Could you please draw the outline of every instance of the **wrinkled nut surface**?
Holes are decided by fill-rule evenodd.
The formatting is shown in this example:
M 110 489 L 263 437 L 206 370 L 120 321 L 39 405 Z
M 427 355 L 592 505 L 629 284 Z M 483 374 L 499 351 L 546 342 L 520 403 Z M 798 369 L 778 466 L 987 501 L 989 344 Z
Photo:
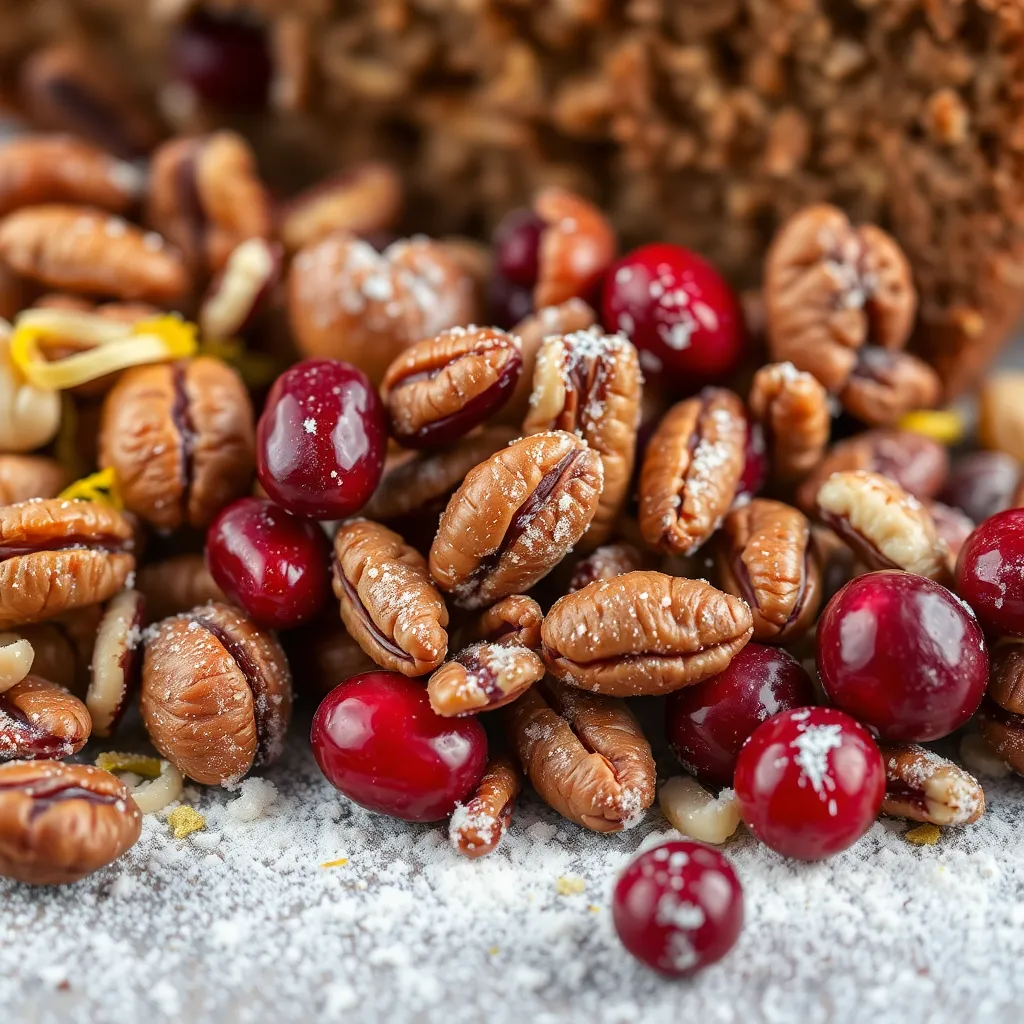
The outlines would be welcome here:
M 910 266 L 895 240 L 874 225 L 854 226 L 839 208 L 823 204 L 802 209 L 781 226 L 767 253 L 763 291 L 769 352 L 773 362 L 791 362 L 799 369 L 812 373 L 830 392 L 840 391 L 853 372 L 859 350 L 867 341 L 891 350 L 903 347 L 913 326 L 917 303 Z
M 609 537 L 628 498 L 632 478 L 640 411 L 642 377 L 636 348 L 622 335 L 606 335 L 598 328 L 550 338 L 544 342 L 536 361 L 533 392 L 523 428 L 526 435 L 558 429 L 574 433 L 600 454 L 604 473 L 604 483 L 598 507 L 580 546 L 586 551 L 597 547 Z
M 845 386 L 839 393 L 839 400 L 845 410 L 869 426 L 882 427 L 893 426 L 907 413 L 914 410 L 933 408 L 942 397 L 942 383 L 936 371 L 925 362 L 905 352 L 895 352 L 873 346 L 867 346 L 859 351 L 857 361 Z
M 456 327 L 413 345 L 400 355 L 386 370 L 380 391 L 388 416 L 391 435 L 402 445 L 413 448 L 436 447 L 452 442 L 483 422 L 509 399 L 523 367 L 518 345 L 513 337 L 496 328 Z
M 145 599 L 148 616 L 152 621 L 159 621 L 209 602 L 228 603 L 210 574 L 203 554 L 184 554 L 143 565 L 137 575 L 137 588 Z
M 593 583 L 558 600 L 546 615 L 542 627 L 542 656 L 550 672 L 561 679 L 583 689 L 615 696 L 632 696 L 665 693 L 690 685 L 723 671 L 753 635 L 751 611 L 745 602 L 702 581 L 671 577 L 655 571 L 640 571 Z
M 68 482 L 68 471 L 56 460 L 46 456 L 7 454 L 0 454 L 0 506 L 19 503 L 35 498 L 54 498 Z
M 16 630 L 2 635 L 22 640 L 31 647 L 31 668 L 37 675 L 81 696 L 85 695 L 90 649 L 91 635 L 87 641 L 86 634 L 91 623 L 94 633 L 99 605 L 73 612 L 49 622 L 19 626 Z M 75 620 L 79 615 L 90 620 L 79 625 Z
M 743 403 L 736 395 L 723 389 L 708 388 L 699 396 L 676 404 L 666 414 L 648 444 L 641 471 L 639 520 L 643 537 L 648 544 L 668 553 L 691 555 L 715 532 L 732 503 L 744 468 L 747 424 Z
M 333 590 L 340 603 L 340 613 L 346 628 L 366 653 L 380 666 L 410 676 L 423 676 L 440 666 L 447 652 L 448 612 L 443 599 L 431 581 L 424 558 L 396 533 L 377 523 L 359 519 L 342 524 L 335 535 L 334 548 Z
M 144 624 L 145 600 L 141 593 L 128 588 L 114 597 L 107 605 L 97 631 L 91 662 L 91 678 L 86 697 L 86 705 L 92 719 L 94 735 L 107 738 L 113 734 L 139 681 L 141 670 L 142 629 Z
M 830 437 L 831 419 L 827 392 L 812 374 L 796 370 L 792 363 L 776 363 L 761 367 L 754 376 L 749 397 L 749 406 L 754 418 L 763 426 L 770 453 L 769 463 L 773 477 L 782 481 L 795 480 L 807 475 L 822 461 Z
M 539 656 L 522 645 L 497 642 L 480 642 L 465 648 L 431 675 L 427 688 L 432 709 L 441 717 L 453 717 L 493 710 L 509 703 L 544 676 L 545 667 Z
M 541 643 L 541 625 L 543 621 L 543 611 L 537 601 L 527 595 L 510 595 L 498 601 L 462 627 L 460 634 L 470 640 L 521 646 L 532 650 L 539 648 Z
M 953 762 L 919 745 L 880 742 L 879 746 L 884 760 L 886 772 L 886 791 L 881 810 L 888 815 L 943 826 L 969 824 L 978 820 L 986 809 L 983 789 L 974 777 Z
M 461 606 L 474 609 L 486 606 L 507 595 L 525 592 L 557 566 L 589 526 L 597 508 L 603 484 L 601 458 L 573 434 L 557 431 L 526 437 L 500 451 L 470 472 L 444 511 L 429 557 L 431 577 Z
M 617 832 L 637 824 L 655 797 L 655 766 L 651 749 L 639 725 L 623 700 L 580 692 L 553 680 L 533 687 L 503 711 L 508 740 L 538 794 L 556 811 L 578 824 L 598 832 Z
M 155 232 L 146 232 L 114 215 L 79 206 L 60 204 L 46 204 L 22 209 L 7 215 L 0 223 L 0 259 L 18 274 L 51 288 L 92 295 L 110 296 L 129 301 L 148 301 L 163 306 L 178 303 L 186 296 L 190 286 L 189 276 L 182 256 Z
M 0 637 L 0 696 L 27 677 L 32 667 L 35 656 L 35 652 L 30 641 L 13 632 L 1 632 Z
M 30 675 L 0 694 L 0 761 L 9 760 L 62 759 L 78 752 L 86 743 L 92 732 L 91 717 L 82 702 L 61 687 L 37 676 Z
M 704 789 L 695 779 L 685 776 L 674 776 L 662 784 L 658 793 L 659 806 L 669 823 L 682 834 L 700 842 L 721 845 L 734 834 L 740 823 L 739 807 L 733 789 L 725 789 L 716 797 Z
M 752 611 L 754 640 L 781 643 L 795 638 L 814 625 L 822 600 L 820 571 L 809 520 L 795 508 L 771 499 L 755 498 L 745 506 L 733 510 L 724 521 L 715 551 L 719 582 L 725 591 L 743 599 Z
M 449 838 L 456 851 L 472 860 L 493 852 L 510 824 L 516 801 L 522 787 L 521 773 L 513 758 L 503 750 L 489 757 L 482 779 L 471 798 L 464 804 L 457 805 L 449 824 Z
M 293 260 L 288 281 L 288 313 L 296 343 L 304 356 L 342 359 L 355 363 L 378 385 L 390 364 L 411 344 L 450 328 L 478 321 L 472 278 L 441 244 L 422 237 L 397 241 L 380 254 L 368 242 L 339 233 L 302 249 Z
M 281 753 L 292 710 L 291 679 L 285 654 L 274 637 L 228 605 L 212 604 L 162 621 L 146 633 L 140 710 L 150 739 L 162 756 L 195 781 L 204 784 L 233 784 L 254 768 L 272 764 Z
M 992 647 L 988 697 L 1002 708 L 1014 714 L 1024 715 L 1024 643 L 1015 639 L 1001 638 Z
M 0 321 L 0 453 L 18 453 L 29 452 L 50 442 L 57 434 L 61 421 L 61 398 L 58 392 L 33 386 L 24 379 L 11 359 L 9 341 L 10 326 Z
M 49 499 L 0 507 L 0 629 L 43 621 L 70 610 L 104 601 L 123 588 L 129 573 L 135 569 L 131 527 L 126 518 L 112 508 L 92 502 Z
M 0 765 L 0 876 L 31 884 L 66 884 L 75 882 L 112 863 L 135 844 L 141 832 L 141 814 L 124 785 L 112 774 L 90 766 L 38 761 Z
M 983 383 L 980 390 L 978 412 L 978 431 L 979 441 L 984 447 L 1009 454 L 1024 462 L 1024 372 L 996 374 L 988 377 Z
M 247 492 L 254 468 L 255 431 L 252 406 L 245 386 L 236 372 L 220 360 L 203 356 L 171 364 L 137 367 L 125 372 L 104 401 L 100 433 L 99 465 L 116 471 L 125 507 L 160 530 L 174 530 L 185 524 L 205 528 L 224 505 Z
M 250 238 L 240 243 L 228 256 L 223 267 L 214 278 L 204 296 L 198 312 L 197 322 L 202 336 L 207 339 L 228 339 L 240 334 L 253 323 L 271 299 L 273 292 L 281 277 L 283 265 L 281 246 L 262 238 Z
M 893 481 L 877 473 L 854 471 L 834 473 L 820 487 L 817 497 L 818 517 L 843 540 L 870 569 L 901 569 L 947 584 L 952 582 L 948 549 L 925 507 Z

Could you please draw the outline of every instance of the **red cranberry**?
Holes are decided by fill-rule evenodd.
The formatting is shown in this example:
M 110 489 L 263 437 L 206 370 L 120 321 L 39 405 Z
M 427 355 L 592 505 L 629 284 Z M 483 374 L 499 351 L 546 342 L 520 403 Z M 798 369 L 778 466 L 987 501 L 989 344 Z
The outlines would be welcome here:
M 748 418 L 744 469 L 737 487 L 735 503 L 742 504 L 759 494 L 765 485 L 768 473 L 768 460 L 764 430 L 762 426 Z
M 492 275 L 490 283 L 489 303 L 492 323 L 508 331 L 532 313 L 534 309 L 532 289 L 516 285 L 499 273 Z
M 739 753 L 733 784 L 743 821 L 758 839 L 780 854 L 802 860 L 816 860 L 831 856 L 849 847 L 868 830 L 878 814 L 885 791 L 885 771 L 882 756 L 867 730 L 850 716 L 834 708 L 810 707 L 781 713 L 758 726 Z
M 1010 506 L 1021 477 L 1021 468 L 1017 460 L 1004 452 L 992 451 L 978 451 L 960 458 L 953 464 L 940 495 L 942 502 L 960 509 L 976 523 L 980 523 Z
M 877 731 L 884 739 L 919 742 L 940 739 L 966 723 L 979 705 L 987 685 L 988 657 L 981 629 L 968 608 L 944 587 L 926 578 L 894 569 L 858 576 L 843 587 L 828 604 L 818 625 L 818 667 L 824 689 L 833 703 Z
M 715 785 L 731 786 L 737 757 L 744 741 L 760 723 L 780 712 L 814 703 L 815 691 L 809 674 L 790 654 L 779 648 L 749 642 L 724 671 L 700 684 L 676 691 L 668 697 L 665 710 L 667 738 L 678 760 L 690 772 Z
M 325 534 L 318 524 L 294 516 L 267 500 L 256 498 L 242 498 L 224 508 L 210 526 L 206 539 L 206 559 L 213 578 L 228 598 L 236 602 L 257 622 L 274 629 L 291 629 L 313 618 L 327 602 L 330 592 L 329 567 L 330 547 Z
M 979 525 L 966 541 L 961 549 L 956 568 L 956 581 L 958 593 L 974 610 L 984 628 L 992 634 L 1020 637 L 1024 635 L 1024 508 L 1012 508 L 995 514 Z
M 745 353 L 747 340 L 743 316 L 737 297 L 717 271 L 701 257 L 680 246 L 656 242 L 632 251 L 606 272 L 603 295 L 603 320 L 606 331 L 625 333 L 640 350 L 642 366 L 651 373 L 663 372 L 682 381 L 694 375 L 702 382 L 720 379 L 738 368 Z
M 621 942 L 631 954 L 656 971 L 676 977 L 689 975 L 721 959 L 734 946 L 743 925 L 743 889 L 729 861 L 718 851 L 690 840 L 670 841 L 643 852 L 632 860 L 616 883 L 612 901 L 613 920 Z
M 442 718 L 432 711 L 424 685 L 394 672 L 376 671 L 354 676 L 336 687 L 322 702 L 313 719 L 311 738 L 314 755 L 327 780 L 348 798 L 371 810 L 409 821 L 435 821 L 445 818 L 476 788 L 483 774 L 487 755 L 487 739 L 477 718 Z
M 501 220 L 494 234 L 495 260 L 498 271 L 511 283 L 531 290 L 539 277 L 539 252 L 545 221 L 531 209 L 520 208 L 509 211 Z
M 257 429 L 257 470 L 260 482 L 272 500 L 296 515 L 319 519 L 339 519 L 353 514 L 365 504 L 378 484 L 382 472 L 387 440 L 385 413 L 377 393 L 364 373 L 348 363 L 325 359 L 311 359 L 296 364 L 278 378 L 271 389 Z

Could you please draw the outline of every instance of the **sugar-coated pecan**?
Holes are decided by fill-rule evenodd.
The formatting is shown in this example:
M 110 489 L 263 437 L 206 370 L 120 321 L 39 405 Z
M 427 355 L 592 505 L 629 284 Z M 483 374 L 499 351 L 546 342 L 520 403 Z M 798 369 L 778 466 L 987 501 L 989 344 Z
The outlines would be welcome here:
M 996 754 L 1018 774 L 1024 775 L 1024 714 L 1011 712 L 1001 707 L 990 697 L 986 697 L 979 710 L 978 719 L 982 738 Z
M 29 675 L 20 682 L 0 694 L 0 760 L 63 759 L 77 752 L 85 745 L 92 731 L 92 720 L 84 704 L 60 686 L 36 675 Z
M 35 674 L 68 690 L 77 696 L 85 697 L 93 641 L 101 614 L 100 605 L 94 605 L 73 611 L 47 622 L 21 626 L 4 636 L 22 638 L 31 645 L 32 655 L 31 669 Z
M 819 488 L 817 499 L 818 517 L 843 540 L 870 569 L 897 568 L 947 584 L 952 582 L 948 548 L 940 536 L 931 516 L 922 504 L 893 481 L 876 473 L 853 471 L 833 473 Z
M 0 506 L 14 504 L 36 498 L 54 498 L 68 482 L 68 473 L 64 466 L 55 459 L 45 456 L 32 455 L 0 454 Z
M 193 780 L 205 784 L 230 784 L 242 779 L 252 768 L 272 764 L 281 754 L 292 707 L 291 679 L 285 654 L 270 632 L 260 629 L 237 610 L 225 605 L 211 604 L 162 621 L 146 633 L 140 710 L 150 738 L 160 754 Z
M 201 302 L 197 319 L 202 336 L 208 339 L 225 339 L 237 336 L 253 324 L 269 303 L 280 280 L 283 266 L 281 246 L 277 243 L 258 237 L 244 240 L 227 256 L 223 266 L 211 282 Z
M 1002 637 L 992 648 L 989 689 L 980 709 L 979 718 L 982 736 L 1001 758 L 1020 774 L 1024 774 L 1024 641 Z
M 747 422 L 743 404 L 736 395 L 723 389 L 707 388 L 700 396 L 677 403 L 666 414 L 648 444 L 641 471 L 639 519 L 645 542 L 667 553 L 692 554 L 712 535 L 731 506 L 745 465 Z
M 884 814 L 943 826 L 969 824 L 979 820 L 985 809 L 984 791 L 976 779 L 953 762 L 917 744 L 880 742 L 879 746 L 885 763 L 886 773 L 886 791 L 881 810 Z
M 630 543 L 620 542 L 599 547 L 577 563 L 573 570 L 568 587 L 568 593 L 573 593 L 596 581 L 611 579 L 626 573 L 646 568 L 648 559 L 640 549 Z
M 813 625 L 821 605 L 821 576 L 808 519 L 795 508 L 771 499 L 755 498 L 748 504 L 732 511 L 725 519 L 716 548 L 716 563 L 720 582 L 724 590 L 745 600 L 752 612 L 754 640 L 783 643 L 795 638 Z
M 769 461 L 772 474 L 777 480 L 788 481 L 804 477 L 822 461 L 829 438 L 831 422 L 827 392 L 812 374 L 796 370 L 792 363 L 776 363 L 763 366 L 754 376 L 749 397 L 749 407 L 755 419 L 764 429 L 770 454 Z
M 50 499 L 0 507 L 0 629 L 47 620 L 72 609 L 103 602 L 120 590 L 135 567 L 132 545 L 132 528 L 125 517 L 111 508 L 93 502 Z
M 340 613 L 347 629 L 368 655 L 382 667 L 411 676 L 425 675 L 438 667 L 446 656 L 448 615 L 444 601 L 430 579 L 424 558 L 397 534 L 382 525 L 358 518 L 342 524 L 336 533 L 334 547 L 333 590 L 340 603 Z
M 854 369 L 858 351 L 867 341 L 891 350 L 904 346 L 914 323 L 917 301 L 910 266 L 895 240 L 874 225 L 854 226 L 840 209 L 822 203 L 799 211 L 780 228 L 766 255 L 764 293 L 768 346 L 772 360 L 792 362 L 798 369 L 812 373 L 829 391 L 836 392 L 843 388 Z
M 655 765 L 649 744 L 624 700 L 584 693 L 552 680 L 531 688 L 503 712 L 508 740 L 538 794 L 553 808 L 568 819 L 597 832 L 616 832 L 637 824 L 655 797 Z
M 0 876 L 31 884 L 66 884 L 75 882 L 109 864 L 133 846 L 141 833 L 141 814 L 125 786 L 112 774 L 90 766 L 46 761 L 0 764 Z
M 464 856 L 474 859 L 493 852 L 510 824 L 516 801 L 522 787 L 522 775 L 512 756 L 504 750 L 490 753 L 483 777 L 473 794 L 464 804 L 459 804 L 453 813 L 449 825 L 449 838 L 454 848 Z
M 931 366 L 909 353 L 888 350 L 874 346 L 866 346 L 859 351 L 856 363 L 846 384 L 839 393 L 839 400 L 845 410 L 869 426 L 882 427 L 892 426 L 909 411 L 934 407 L 942 396 L 942 385 L 939 376 Z
M 602 457 L 604 484 L 598 508 L 581 544 L 586 551 L 595 548 L 608 539 L 627 500 L 632 477 L 639 420 L 642 379 L 636 348 L 623 336 L 604 334 L 598 327 L 565 335 L 556 335 L 545 340 L 537 358 L 529 410 L 523 425 L 525 435 L 556 429 L 575 433 Z
M 253 411 L 245 386 L 235 370 L 215 358 L 202 356 L 176 363 L 139 367 L 124 372 L 104 401 L 100 438 L 99 465 L 116 471 L 125 507 L 159 529 L 173 530 L 184 524 L 205 528 L 224 505 L 247 492 L 254 467 L 255 433 Z
M 86 697 L 86 705 L 92 719 L 94 735 L 108 737 L 114 733 L 141 678 L 142 650 L 142 629 L 144 625 L 145 599 L 139 591 L 127 588 L 108 603 L 98 628 L 91 660 L 91 678 Z
M 139 571 L 137 577 L 137 587 L 145 599 L 148 617 L 155 622 L 186 611 L 211 601 L 225 602 L 224 595 L 209 573 L 204 556 L 200 554 L 184 554 L 145 564 Z
M 667 693 L 721 672 L 752 636 L 752 614 L 745 602 L 732 595 L 723 593 L 703 581 L 672 577 L 653 571 L 639 571 L 596 582 L 557 601 L 545 617 L 542 629 L 542 655 L 549 670 L 557 677 L 584 689 L 615 696 Z
M 510 595 L 501 599 L 464 625 L 459 634 L 470 642 L 483 641 L 536 649 L 541 645 L 541 625 L 543 621 L 543 611 L 537 601 L 527 595 Z
M 288 306 L 290 322 L 298 347 L 305 356 L 343 359 L 357 364 L 378 385 L 391 362 L 412 343 L 447 329 L 477 321 L 473 282 L 460 263 L 440 244 L 422 237 L 396 241 L 380 254 L 368 242 L 339 233 L 304 248 L 293 259 L 288 281 Z
M 433 448 L 451 444 L 488 419 L 508 401 L 521 373 L 522 361 L 516 339 L 497 328 L 455 327 L 439 333 L 436 337 L 414 344 L 398 356 L 387 369 L 380 390 L 388 415 L 391 435 L 401 444 L 410 448 Z
M 432 709 L 443 717 L 460 716 L 493 710 L 509 703 L 544 676 L 545 668 L 539 656 L 522 645 L 497 642 L 479 642 L 463 649 L 452 659 L 433 672 L 428 682 L 428 692 Z
M 600 456 L 573 434 L 557 431 L 526 437 L 507 447 L 470 472 L 446 508 L 429 555 L 430 572 L 440 587 L 465 608 L 480 608 L 510 594 L 523 593 L 550 572 L 581 537 L 595 514 L 602 487 L 603 475 Z

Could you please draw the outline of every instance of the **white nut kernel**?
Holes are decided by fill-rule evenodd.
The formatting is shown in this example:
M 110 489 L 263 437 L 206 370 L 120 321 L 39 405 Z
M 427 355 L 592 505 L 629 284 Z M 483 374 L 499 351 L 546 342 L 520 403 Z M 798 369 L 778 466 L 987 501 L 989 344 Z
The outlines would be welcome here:
M 736 830 L 741 820 L 733 789 L 724 789 L 717 798 L 711 795 L 693 777 L 677 776 L 665 781 L 659 792 L 659 806 L 671 825 L 684 835 L 701 842 L 719 845 L 725 842 Z
M 18 637 L 16 633 L 0 633 L 0 693 L 4 692 L 23 680 L 29 674 L 34 658 L 34 650 L 28 640 Z

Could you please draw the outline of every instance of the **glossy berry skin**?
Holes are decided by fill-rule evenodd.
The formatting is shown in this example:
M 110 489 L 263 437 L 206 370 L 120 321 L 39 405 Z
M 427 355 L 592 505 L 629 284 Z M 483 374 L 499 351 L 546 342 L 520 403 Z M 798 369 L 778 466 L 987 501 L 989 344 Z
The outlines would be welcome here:
M 495 264 L 498 272 L 511 283 L 523 288 L 532 289 L 539 276 L 539 254 L 545 221 L 528 207 L 510 210 L 502 219 L 495 230 L 494 239 Z
M 432 712 L 424 685 L 394 672 L 374 671 L 352 677 L 333 689 L 320 705 L 313 719 L 311 738 L 314 755 L 327 780 L 351 800 L 371 810 L 409 821 L 429 822 L 444 819 L 473 792 L 482 777 L 487 756 L 487 738 L 477 718 L 443 718 Z
M 817 663 L 823 687 L 831 701 L 888 740 L 922 742 L 938 739 L 967 723 L 984 695 L 988 677 L 988 656 L 981 628 L 972 614 L 949 590 L 926 578 L 896 570 L 885 570 L 855 577 L 830 600 L 819 622 Z
M 747 349 L 747 335 L 739 300 L 720 274 L 704 259 L 677 244 L 657 243 L 637 248 L 607 270 L 603 288 L 602 317 L 606 331 L 625 333 L 639 350 L 642 367 L 650 373 L 661 372 L 687 386 L 721 379 L 738 368 Z
M 784 856 L 807 861 L 827 858 L 849 847 L 868 830 L 878 814 L 885 791 L 885 771 L 882 755 L 868 731 L 850 716 L 832 707 L 805 708 L 783 712 L 760 725 L 744 744 L 738 759 L 733 782 L 742 820 L 760 841 Z
M 615 886 L 612 901 L 613 921 L 621 942 L 632 955 L 656 971 L 672 977 L 685 977 L 721 959 L 734 945 L 742 929 L 744 910 L 742 887 L 729 861 L 719 851 L 690 840 L 670 841 L 641 853 L 630 862 Z
M 293 366 L 274 381 L 257 428 L 257 474 L 269 498 L 295 515 L 316 519 L 341 519 L 361 509 L 375 489 L 382 473 L 387 441 L 386 416 L 378 394 L 364 373 L 348 363 L 326 359 L 309 359 Z
M 968 538 L 961 549 L 956 568 L 956 584 L 958 593 L 973 608 L 985 630 L 994 635 L 1024 637 L 1024 508 L 1013 508 L 995 514 L 979 525 Z
M 666 734 L 675 756 L 686 769 L 711 785 L 731 786 L 738 753 L 745 740 L 764 721 L 777 713 L 814 703 L 815 691 L 809 674 L 789 653 L 779 648 L 749 642 L 721 673 L 699 684 L 678 690 L 668 696 L 665 708 Z
M 238 604 L 257 622 L 274 629 L 293 628 L 310 620 L 324 607 L 330 596 L 330 546 L 322 528 L 316 523 L 295 517 L 270 501 L 250 497 L 237 500 L 222 510 L 208 529 L 206 540 L 206 560 L 214 580 L 229 599 Z

